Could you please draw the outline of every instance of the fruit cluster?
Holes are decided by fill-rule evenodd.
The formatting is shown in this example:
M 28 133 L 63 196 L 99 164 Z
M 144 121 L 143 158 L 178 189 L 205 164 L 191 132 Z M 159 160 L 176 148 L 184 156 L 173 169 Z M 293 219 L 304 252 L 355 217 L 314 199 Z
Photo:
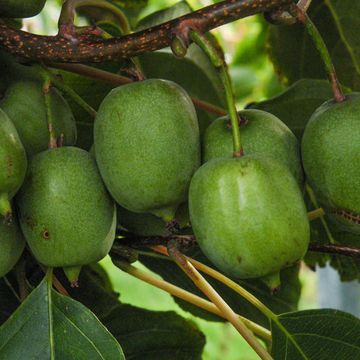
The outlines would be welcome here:
M 9 272 L 21 255 L 26 241 L 34 257 L 42 264 L 52 267 L 62 267 L 71 282 L 76 282 L 81 266 L 100 260 L 110 251 L 118 226 L 139 235 L 169 236 L 173 230 L 191 226 L 201 250 L 219 269 L 238 279 L 261 277 L 271 288 L 279 285 L 279 271 L 304 258 L 310 238 L 310 228 L 303 197 L 304 179 L 298 141 L 289 128 L 273 114 L 249 108 L 238 113 L 244 156 L 233 158 L 231 123 L 227 117 L 216 119 L 200 137 L 197 115 L 190 97 L 179 85 L 167 80 L 152 79 L 121 86 L 110 91 L 99 107 L 94 126 L 94 145 L 90 153 L 76 146 L 76 126 L 70 107 L 58 91 L 52 87 L 47 95 L 50 100 L 46 105 L 41 83 L 32 79 L 11 81 L 0 103 L 0 213 L 10 225 L 0 224 L 1 248 L 0 277 Z M 357 232 L 360 212 L 356 189 L 359 169 L 351 164 L 358 158 L 357 147 L 359 136 L 354 115 L 360 105 L 358 94 L 351 94 L 341 103 L 330 101 L 321 106 L 311 118 L 303 136 L 302 151 L 303 163 L 308 180 L 315 191 L 321 204 L 344 231 Z M 49 148 L 49 112 L 53 131 L 58 137 L 58 147 Z M 343 162 L 345 155 L 350 161 Z

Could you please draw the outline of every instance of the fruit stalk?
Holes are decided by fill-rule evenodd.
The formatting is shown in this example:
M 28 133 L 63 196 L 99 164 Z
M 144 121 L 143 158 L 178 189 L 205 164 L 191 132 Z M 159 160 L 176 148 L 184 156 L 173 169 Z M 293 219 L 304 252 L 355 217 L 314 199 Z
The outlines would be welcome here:
M 46 77 L 43 84 L 43 90 L 47 122 L 48 126 L 49 138 L 48 148 L 50 149 L 58 147 L 57 146 L 57 137 L 56 137 L 54 125 L 52 108 L 50 92 L 51 88 L 51 81 L 48 75 Z
M 318 208 L 312 211 L 308 212 L 308 217 L 310 221 L 317 220 L 315 219 L 322 218 L 325 214 L 325 212 L 323 208 Z
M 220 49 L 213 45 L 213 43 L 204 35 L 199 32 L 195 31 L 190 31 L 190 38 L 203 50 L 218 72 L 224 87 L 229 115 L 232 127 L 233 149 L 233 157 L 239 157 L 243 155 L 243 151 L 241 141 L 239 123 L 232 86 L 231 79 L 229 75 L 226 63 L 223 55 Z
M 123 34 L 129 34 L 131 31 L 129 23 L 126 17 L 120 8 L 106 1 L 102 0 L 68 0 L 64 2 L 62 7 L 58 23 L 59 31 L 62 32 L 62 35 L 66 34 L 67 30 L 73 28 L 74 24 L 75 10 L 81 7 L 94 7 L 106 10 L 112 13 L 118 20 L 121 29 Z
M 4 22 L 0 21 L 0 46 L 6 51 L 20 57 L 34 61 L 55 62 L 91 63 L 115 60 L 137 56 L 145 52 L 154 51 L 169 46 L 178 32 L 182 29 L 196 29 L 203 33 L 230 22 L 259 13 L 276 9 L 288 9 L 294 0 L 226 0 L 221 2 L 201 9 L 151 28 L 133 34 L 107 39 L 90 39 L 86 36 L 79 36 L 77 40 L 64 38 L 59 34 L 55 36 L 44 36 L 32 34 L 11 27 Z
M 185 256 L 186 259 L 198 270 L 203 272 L 209 276 L 225 285 L 237 293 L 245 299 L 270 319 L 276 318 L 276 316 L 266 305 L 261 302 L 253 295 L 237 283 L 221 273 L 210 267 L 190 257 Z M 164 247 L 160 246 L 152 247 L 153 250 L 164 255 L 170 256 Z
M 299 0 L 297 4 L 297 5 L 301 10 L 306 11 L 307 11 L 307 10 L 311 4 L 312 0 Z
M 315 45 L 324 63 L 325 69 L 331 85 L 335 102 L 341 102 L 345 100 L 345 96 L 344 95 L 337 77 L 336 71 L 327 47 L 325 43 L 323 38 L 315 25 L 305 11 L 301 10 L 303 9 L 298 6 L 294 5 L 290 10 L 291 14 L 301 23 L 304 25 L 307 31 Z
M 176 240 L 171 240 L 168 245 L 168 252 L 175 262 L 194 283 L 217 307 L 223 314 L 225 318 L 229 321 L 254 350 L 263 360 L 271 360 L 272 358 L 266 350 L 257 340 L 252 333 L 230 307 L 215 290 L 195 268 L 177 248 Z
M 360 258 L 360 248 L 358 248 L 350 246 L 337 245 L 331 244 L 327 244 L 311 243 L 309 246 L 309 251 L 319 252 L 323 253 L 332 254 L 342 255 L 355 258 Z
M 168 293 L 173 296 L 177 297 L 202 309 L 209 312 L 224 318 L 224 316 L 218 308 L 212 303 L 204 299 L 181 288 L 161 279 L 156 278 L 144 271 L 139 269 L 132 265 L 131 265 L 124 261 L 112 258 L 112 259 L 116 266 L 130 275 Z M 237 315 L 246 325 L 255 334 L 267 342 L 271 342 L 271 335 L 270 331 L 244 317 Z
M 42 76 L 47 77 L 49 78 L 52 84 L 72 98 L 75 103 L 76 103 L 88 113 L 91 117 L 95 118 L 96 115 L 96 111 L 86 102 L 69 86 L 67 85 L 60 79 L 48 69 L 44 66 L 41 67 Z
M 335 243 L 335 239 L 333 237 L 329 227 L 323 215 L 322 217 L 321 215 L 320 219 L 323 227 L 327 235 L 328 239 L 331 244 L 333 244 Z M 319 208 L 319 205 L 314 193 L 310 186 L 307 183 L 306 185 L 306 191 L 312 204 L 316 207 L 314 208 Z
M 49 65 L 50 67 L 60 69 L 81 75 L 100 80 L 105 81 L 112 84 L 120 86 L 133 82 L 133 80 L 127 77 L 96 68 L 90 66 L 79 64 L 53 63 Z M 196 108 L 221 116 L 228 114 L 224 109 L 220 107 L 199 99 L 192 97 L 192 101 Z

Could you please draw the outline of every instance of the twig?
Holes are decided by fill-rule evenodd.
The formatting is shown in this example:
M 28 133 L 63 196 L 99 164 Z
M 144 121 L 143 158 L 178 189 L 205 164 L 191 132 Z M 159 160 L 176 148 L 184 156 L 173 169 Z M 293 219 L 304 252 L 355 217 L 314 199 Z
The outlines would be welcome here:
M 319 252 L 324 253 L 340 255 L 349 256 L 347 257 L 359 258 L 360 260 L 360 248 L 358 248 L 350 246 L 341 245 L 327 244 L 314 243 L 310 243 L 309 247 L 309 251 Z
M 179 298 L 200 308 L 204 310 L 214 314 L 220 317 L 223 317 L 223 315 L 217 307 L 212 303 L 200 297 L 185 290 L 170 283 L 161 279 L 156 278 L 144 271 L 139 269 L 134 266 L 122 261 L 117 260 L 113 260 L 116 265 L 121 269 L 126 272 L 130 275 L 135 277 L 174 296 Z M 236 316 L 239 316 L 249 329 L 255 333 L 255 334 L 263 339 L 268 342 L 272 341 L 271 340 L 271 335 L 270 331 L 251 321 L 239 315 Z
M 53 68 L 61 69 L 66 71 L 89 77 L 95 79 L 105 81 L 111 84 L 121 86 L 133 82 L 133 80 L 127 77 L 85 65 L 79 64 L 53 63 L 48 65 Z M 210 113 L 221 116 L 227 115 L 227 111 L 222 108 L 199 99 L 192 97 L 192 101 L 194 105 L 198 108 Z
M 28 286 L 27 287 L 26 274 L 25 266 L 26 264 L 24 258 L 21 258 L 16 265 L 15 268 L 16 279 L 18 283 L 19 293 L 19 298 L 22 303 L 30 293 Z
M 21 304 L 22 300 L 8 279 L 7 276 L 4 276 L 3 279 L 5 283 L 9 288 L 12 293 L 16 298 Z
M 65 93 L 76 103 L 93 118 L 97 117 L 96 116 L 96 111 L 75 92 L 71 87 L 66 84 L 59 78 L 49 70 L 46 66 L 42 66 L 42 70 L 44 74 L 44 76 L 49 77 L 51 83 L 64 93 Z
M 46 111 L 46 115 L 48 128 L 49 137 L 48 148 L 52 149 L 57 147 L 57 139 L 55 131 L 54 120 L 54 116 L 52 107 L 51 90 L 51 81 L 50 76 L 46 75 L 44 80 L 43 87 L 43 92 Z
M 109 2 L 102 0 L 68 0 L 64 2 L 61 11 L 58 24 L 59 26 L 59 31 L 70 29 L 71 31 L 74 26 L 75 10 L 81 7 L 93 7 L 100 8 L 106 10 L 110 12 L 117 18 L 123 34 L 130 34 L 130 26 L 126 17 L 122 11 L 118 7 L 114 5 Z
M 248 291 L 232 280 L 218 271 L 190 257 L 184 255 L 187 260 L 198 270 L 203 272 L 214 279 L 222 283 L 237 293 L 245 299 L 260 311 L 266 316 L 271 319 L 276 318 L 276 314 L 273 313 L 266 305 L 262 303 L 253 295 Z M 161 246 L 152 247 L 153 250 L 162 255 L 169 256 L 168 252 L 165 247 Z
M 290 8 L 290 12 L 298 21 L 304 25 L 306 29 L 318 51 L 324 64 L 325 70 L 328 76 L 332 89 L 335 102 L 341 102 L 345 100 L 345 97 L 342 90 L 339 82 L 337 76 L 330 54 L 326 45 L 323 38 L 315 25 L 304 10 L 297 5 L 295 5 Z
M 241 157 L 243 154 L 243 150 L 241 142 L 239 122 L 233 91 L 232 85 L 223 53 L 218 47 L 214 45 L 210 39 L 201 33 L 196 31 L 190 31 L 189 36 L 205 53 L 218 73 L 223 85 L 224 90 L 225 90 L 227 106 L 232 127 L 231 128 L 233 143 L 233 157 Z M 181 38 L 184 38 L 183 33 Z
M 272 358 L 265 348 L 259 343 L 252 333 L 232 309 L 207 281 L 178 249 L 177 246 L 176 240 L 173 240 L 168 243 L 168 251 L 170 255 L 176 263 L 193 282 L 211 301 L 222 312 L 224 316 L 233 326 L 263 360 L 271 360 Z

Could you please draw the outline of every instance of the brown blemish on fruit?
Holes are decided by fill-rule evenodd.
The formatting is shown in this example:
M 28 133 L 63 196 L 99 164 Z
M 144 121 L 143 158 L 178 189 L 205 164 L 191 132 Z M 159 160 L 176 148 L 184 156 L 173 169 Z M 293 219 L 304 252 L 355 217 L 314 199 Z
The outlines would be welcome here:
M 33 230 L 36 225 L 36 223 L 34 219 L 29 216 L 26 216 L 25 219 L 25 223 Z
M 44 229 L 41 235 L 43 236 L 41 237 L 45 240 L 49 240 L 50 238 L 50 234 L 48 230 L 49 229 Z
M 13 160 L 11 156 L 8 156 L 7 159 L 7 177 L 10 178 L 13 174 Z
M 249 122 L 249 118 L 248 120 L 245 116 L 241 115 L 238 114 L 238 122 L 239 126 L 243 126 L 248 124 Z M 226 126 L 228 129 L 232 129 L 232 126 L 230 120 L 229 120 L 226 125 Z

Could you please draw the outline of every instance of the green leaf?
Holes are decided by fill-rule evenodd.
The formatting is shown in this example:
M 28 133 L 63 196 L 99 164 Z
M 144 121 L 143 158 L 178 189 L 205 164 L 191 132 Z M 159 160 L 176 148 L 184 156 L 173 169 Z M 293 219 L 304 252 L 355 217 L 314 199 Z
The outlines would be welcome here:
M 130 8 L 136 8 L 136 9 L 145 7 L 148 3 L 148 0 L 113 0 L 109 1 L 111 2 L 119 6 L 119 7 Z
M 91 308 L 99 317 L 102 322 L 116 338 L 120 342 L 127 359 L 147 359 L 165 360 L 172 359 L 176 360 L 187 359 L 200 359 L 205 343 L 205 337 L 194 324 L 173 312 L 159 312 L 147 310 L 120 303 L 115 297 L 114 292 L 109 288 L 108 283 L 99 272 L 99 267 L 83 268 L 79 281 L 80 287 L 76 289 L 69 289 L 70 294 Z
M 322 35 L 328 47 L 336 68 L 340 82 L 344 85 L 356 90 L 360 90 L 360 37 L 356 35 L 360 24 L 360 17 L 355 15 L 360 13 L 360 2 L 351 0 L 318 0 L 313 2 L 308 12 L 310 16 Z M 278 73 L 291 83 L 302 78 L 326 78 L 323 64 L 318 53 L 306 31 L 301 24 L 290 26 L 271 26 L 269 42 L 270 55 L 276 68 Z
M 185 1 L 180 1 L 172 6 L 155 12 L 145 17 L 139 21 L 135 30 L 139 31 L 155 26 L 164 22 L 168 21 L 186 14 L 192 11 L 192 9 L 189 4 Z
M 360 358 L 360 320 L 352 315 L 337 310 L 325 309 L 320 310 L 310 310 L 283 314 L 278 317 L 278 323 L 272 321 L 272 354 L 275 360 L 291 359 L 292 360 L 329 360 L 350 360 Z
M 119 305 L 119 294 L 114 292 L 107 274 L 103 268 L 100 265 L 96 264 L 95 265 L 85 266 L 82 270 L 79 277 L 79 287 L 75 288 L 71 288 L 68 281 L 62 272 L 58 271 L 57 276 L 62 284 L 66 284 L 66 290 L 70 293 L 71 297 L 80 302 L 97 315 L 100 319 L 112 311 L 116 307 Z
M 103 322 L 121 344 L 127 360 L 169 360 L 202 359 L 201 355 L 205 344 L 205 337 L 197 328 L 193 323 L 182 318 L 174 312 L 156 312 L 143 309 L 124 304 L 119 306 L 102 319 Z
M 282 270 L 281 277 L 282 286 L 278 294 L 272 295 L 267 287 L 259 280 L 254 279 L 237 281 L 239 284 L 244 287 L 263 302 L 276 313 L 290 312 L 296 310 L 301 290 L 301 286 L 298 277 L 298 266 Z M 204 297 L 204 295 L 199 291 L 188 277 L 172 261 L 144 256 L 140 256 L 140 261 L 152 271 L 160 275 L 163 279 L 176 285 L 199 296 Z M 263 326 L 270 327 L 267 318 L 247 301 L 235 292 L 224 285 L 206 276 L 205 276 L 210 283 L 214 287 L 234 311 Z M 173 299 L 185 310 L 190 312 L 196 316 L 213 321 L 224 321 L 218 317 L 202 310 L 197 307 L 177 298 Z M 186 254 L 187 255 L 212 267 L 215 267 L 205 257 L 197 247 Z
M 262 102 L 250 104 L 248 107 L 262 110 L 272 113 L 284 122 L 294 133 L 299 139 L 301 139 L 304 129 L 313 112 L 324 102 L 332 97 L 332 93 L 331 88 L 328 82 L 324 80 L 307 79 L 303 79 L 296 82 L 280 94 L 272 98 Z
M 71 298 L 65 297 L 54 291 L 49 283 L 47 275 L 37 288 L 32 292 L 15 312 L 0 328 L 0 358 L 8 360 L 17 359 L 47 359 L 77 360 L 100 359 L 104 360 L 125 359 L 122 351 L 116 340 L 91 312 L 81 304 Z

